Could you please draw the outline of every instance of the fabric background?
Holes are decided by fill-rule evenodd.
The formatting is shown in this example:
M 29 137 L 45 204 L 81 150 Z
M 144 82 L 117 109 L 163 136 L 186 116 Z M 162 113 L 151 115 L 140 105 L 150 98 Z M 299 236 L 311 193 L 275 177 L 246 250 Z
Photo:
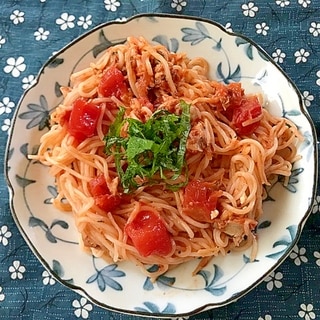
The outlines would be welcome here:
M 135 14 L 150 12 L 174 13 L 197 16 L 215 20 L 229 29 L 246 35 L 263 47 L 298 86 L 319 133 L 320 123 L 320 0 L 232 0 L 228 1 L 210 0 L 48 0 L 0 0 L 0 162 L 4 163 L 4 153 L 14 111 L 24 90 L 32 84 L 40 68 L 52 54 L 80 35 L 103 22 L 116 19 L 123 20 Z M 24 241 L 13 221 L 9 208 L 8 193 L 4 174 L 1 170 L 0 184 L 0 319 L 139 319 L 132 316 L 114 313 L 101 309 L 72 291 L 56 282 L 45 270 Z M 190 317 L 188 319 L 257 319 L 262 320 L 285 319 L 313 319 L 320 318 L 320 195 L 319 190 L 312 212 L 299 241 L 286 261 L 280 266 L 257 287 L 237 302 L 221 308 Z

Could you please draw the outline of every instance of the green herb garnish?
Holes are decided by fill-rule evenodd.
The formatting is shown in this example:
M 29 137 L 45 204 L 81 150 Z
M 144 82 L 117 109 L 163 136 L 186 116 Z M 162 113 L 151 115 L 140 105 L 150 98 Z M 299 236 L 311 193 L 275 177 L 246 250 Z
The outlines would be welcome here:
M 190 105 L 181 100 L 180 105 L 182 111 L 180 116 L 164 110 L 158 110 L 144 123 L 136 119 L 129 118 L 125 118 L 125 109 L 121 107 L 114 122 L 110 127 L 108 133 L 105 137 L 105 151 L 107 155 L 114 155 L 117 172 L 119 176 L 125 193 L 132 191 L 143 185 L 165 182 L 168 188 L 176 190 L 183 186 L 187 183 L 187 178 L 181 183 L 174 183 L 187 169 L 185 158 L 186 144 L 190 128 Z M 127 133 L 126 137 L 121 137 L 121 130 L 124 125 L 127 125 Z

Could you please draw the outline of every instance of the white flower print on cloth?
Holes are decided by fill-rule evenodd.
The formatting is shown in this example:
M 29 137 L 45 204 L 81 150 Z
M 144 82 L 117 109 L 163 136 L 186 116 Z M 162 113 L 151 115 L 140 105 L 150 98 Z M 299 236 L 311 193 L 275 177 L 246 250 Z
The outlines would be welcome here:
M 307 304 L 307 305 L 303 303 L 304 304 L 300 304 L 300 311 L 298 313 L 299 317 L 303 319 L 308 320 L 314 319 L 316 318 L 316 314 L 313 311 L 313 305 L 311 304 Z
M 320 85 L 320 70 L 318 70 L 316 74 L 316 75 L 318 79 L 317 78 L 316 83 L 319 87 Z
M 0 103 L 0 115 L 4 114 L 4 113 L 8 114 L 12 112 L 13 108 L 15 107 L 15 103 L 11 101 L 9 97 L 4 97 Z M 1 232 L 0 234 L 1 236 Z
M 320 268 L 320 252 L 319 251 L 315 251 L 313 254 L 316 259 L 316 263 Z
M 320 33 L 320 23 L 312 22 L 310 24 L 309 31 L 314 37 L 318 37 Z
M 12 73 L 10 74 L 14 77 L 19 77 L 21 73 L 21 72 L 25 71 L 26 67 L 26 65 L 24 62 L 24 57 L 20 56 L 16 59 L 12 57 L 8 58 L 6 62 L 7 62 L 7 65 L 3 69 L 5 73 Z
M 282 8 L 287 6 L 290 5 L 290 1 L 288 0 L 277 0 L 275 1 L 278 6 L 282 7 Z
M 178 12 L 182 11 L 183 7 L 187 6 L 187 1 L 183 0 L 172 0 L 171 5 L 171 7 L 177 11 Z
M 301 49 L 295 52 L 294 55 L 296 57 L 295 61 L 297 64 L 301 62 L 305 63 L 309 59 L 307 59 L 310 55 L 310 53 L 303 48 L 301 48 Z
M 34 32 L 34 36 L 36 41 L 47 40 L 50 33 L 50 31 L 46 30 L 42 27 L 39 27 L 37 31 Z
M 5 298 L 5 294 L 3 293 L 3 289 L 0 285 L 0 302 L 4 301 Z
M 111 11 L 113 12 L 117 11 L 118 7 L 122 6 L 121 5 L 120 1 L 116 0 L 104 0 L 105 8 L 107 11 Z
M 313 100 L 314 100 L 314 96 L 308 91 L 304 91 L 302 94 L 302 98 L 305 106 L 308 107 L 310 107 Z M 318 201 L 318 206 L 316 210 L 317 213 L 319 210 L 319 203 Z M 314 211 L 314 210 L 316 206 L 314 204 L 312 212 L 313 210 Z M 320 198 L 319 195 L 318 197 Z M 314 213 L 316 212 L 313 212 Z
M 9 231 L 7 226 L 6 225 L 2 225 L 0 229 L 0 244 L 4 245 L 2 246 L 7 246 L 9 242 L 8 240 L 12 235 L 13 234 Z
M 318 195 L 317 195 L 313 204 L 312 213 L 314 214 L 319 212 L 320 210 L 320 196 Z
M 127 19 L 126 17 L 122 17 L 120 18 L 116 18 L 115 20 L 120 22 L 124 22 L 128 20 Z
M 311 0 L 298 0 L 298 4 L 302 6 L 303 8 L 307 8 L 311 3 Z
M 34 75 L 29 75 L 25 77 L 22 80 L 22 88 L 25 90 L 29 88 L 36 83 L 36 79 Z
M 261 23 L 257 23 L 255 27 L 256 27 L 256 33 L 265 36 L 267 35 L 269 28 L 269 26 L 265 23 L 267 22 L 263 22 L 260 24 Z
M 278 48 L 279 49 L 277 49 L 272 53 L 272 57 L 275 62 L 278 63 L 283 63 L 284 59 L 286 56 L 286 55 L 282 50 Z
M 304 263 L 308 262 L 308 260 L 306 256 L 305 258 L 306 249 L 304 247 L 300 248 L 296 245 L 295 245 L 292 251 L 289 256 L 290 256 L 290 258 L 294 260 L 294 263 L 298 266 L 300 266 L 302 262 Z
M 86 16 L 81 16 L 78 18 L 77 25 L 81 27 L 86 30 L 87 29 L 92 25 L 92 15 L 88 15 Z
M 6 39 L 0 35 L 0 48 L 2 48 L 2 46 L 6 43 Z
M 55 280 L 47 270 L 44 270 L 42 274 L 43 281 L 42 279 L 42 281 L 44 285 L 53 285 L 57 282 Z
M 70 15 L 66 12 L 65 12 L 61 14 L 60 18 L 57 18 L 56 20 L 56 24 L 59 25 L 61 30 L 64 31 L 69 28 L 71 28 L 70 29 L 75 27 L 75 22 L 74 24 L 75 17 L 74 15 Z
M 227 22 L 225 26 L 225 29 L 229 32 L 233 32 L 232 26 L 230 22 Z
M 75 309 L 74 314 L 79 318 L 88 319 L 89 315 L 89 312 L 92 311 L 93 307 L 91 303 L 88 303 L 88 301 L 86 298 L 82 297 L 81 296 L 80 300 L 74 300 L 72 303 L 72 305 Z
M 243 15 L 251 18 L 255 17 L 257 12 L 258 12 L 259 8 L 256 6 L 254 2 L 250 2 L 246 4 L 242 4 L 241 8 L 243 12 Z
M 23 273 L 27 270 L 26 269 L 23 265 L 22 266 L 19 260 L 15 260 L 9 268 L 8 270 L 12 274 L 10 275 L 11 279 L 15 280 L 16 279 L 20 279 L 20 281 L 23 277 Z
M 261 315 L 258 319 L 259 320 L 272 320 L 272 316 L 270 314 L 266 314 L 263 318 Z
M 277 272 L 273 271 L 270 275 L 265 278 L 264 281 L 268 283 L 267 284 L 266 286 L 269 291 L 271 291 L 275 288 L 281 288 L 282 286 L 282 282 L 280 281 L 283 277 L 283 275 L 281 272 Z
M 9 119 L 5 119 L 2 126 L 1 125 L 1 130 L 5 132 L 8 132 L 9 135 L 10 131 L 11 125 L 11 120 Z
M 10 16 L 10 20 L 16 25 L 24 22 L 24 17 L 25 13 L 22 11 L 18 10 L 14 10 Z

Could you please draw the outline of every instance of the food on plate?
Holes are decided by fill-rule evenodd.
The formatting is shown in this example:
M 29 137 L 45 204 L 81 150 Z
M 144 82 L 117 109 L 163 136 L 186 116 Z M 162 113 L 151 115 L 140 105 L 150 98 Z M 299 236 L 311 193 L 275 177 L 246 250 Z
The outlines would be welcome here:
M 189 260 L 201 258 L 195 273 L 205 266 L 213 256 L 225 255 L 232 250 L 244 250 L 251 247 L 253 259 L 257 249 L 256 225 L 263 211 L 262 202 L 266 195 L 265 188 L 279 175 L 289 178 L 293 164 L 298 158 L 297 145 L 302 138 L 294 124 L 287 119 L 274 116 L 267 111 L 260 95 L 246 94 L 240 83 L 223 84 L 208 78 L 209 63 L 201 57 L 192 58 L 183 53 L 172 53 L 164 45 L 150 43 L 142 37 L 129 37 L 125 43 L 108 48 L 97 61 L 93 62 L 85 69 L 71 74 L 71 86 L 61 88 L 65 100 L 50 114 L 51 129 L 42 136 L 38 154 L 29 156 L 49 167 L 49 172 L 55 179 L 58 193 L 52 204 L 60 210 L 73 213 L 83 248 L 94 255 L 112 262 L 129 260 L 142 268 L 150 277 L 155 278 L 171 268 Z M 150 271 L 149 266 L 157 266 Z

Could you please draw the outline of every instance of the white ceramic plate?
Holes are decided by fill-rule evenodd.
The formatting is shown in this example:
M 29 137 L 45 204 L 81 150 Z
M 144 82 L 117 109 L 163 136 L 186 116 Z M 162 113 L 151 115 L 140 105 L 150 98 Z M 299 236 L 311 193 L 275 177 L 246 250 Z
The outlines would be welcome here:
M 98 305 L 116 311 L 159 317 L 175 317 L 192 314 L 227 304 L 243 296 L 283 261 L 297 241 L 309 213 L 314 198 L 316 185 L 316 162 L 315 131 L 304 107 L 298 90 L 288 78 L 262 50 L 250 40 L 238 34 L 229 33 L 216 23 L 191 17 L 160 15 L 139 15 L 125 22 L 111 22 L 98 27 L 68 45 L 48 61 L 41 71 L 36 84 L 22 98 L 14 120 L 7 150 L 6 169 L 11 201 L 12 214 L 22 234 L 35 254 L 43 264 L 59 281 L 88 298 Z M 240 80 L 247 92 L 262 92 L 267 102 L 267 106 L 273 114 L 290 118 L 299 128 L 305 139 L 299 148 L 302 158 L 294 167 L 288 186 L 284 187 L 281 178 L 268 190 L 269 200 L 264 203 L 264 213 L 258 226 L 259 250 L 255 262 L 248 261 L 249 252 L 235 253 L 213 259 L 202 273 L 192 277 L 193 263 L 188 263 L 160 277 L 156 283 L 152 283 L 131 263 L 122 263 L 110 265 L 83 252 L 78 246 L 78 235 L 71 215 L 65 214 L 54 209 L 49 200 L 56 194 L 53 179 L 48 175 L 47 168 L 37 162 L 28 160 L 26 155 L 36 151 L 41 136 L 48 128 L 47 120 L 50 113 L 62 100 L 59 89 L 61 85 L 68 85 L 70 74 L 85 67 L 110 45 L 121 43 L 130 35 L 135 36 L 143 35 L 148 40 L 165 45 L 173 51 L 184 51 L 190 56 L 203 56 L 209 61 L 211 68 L 211 77 L 226 83 Z

